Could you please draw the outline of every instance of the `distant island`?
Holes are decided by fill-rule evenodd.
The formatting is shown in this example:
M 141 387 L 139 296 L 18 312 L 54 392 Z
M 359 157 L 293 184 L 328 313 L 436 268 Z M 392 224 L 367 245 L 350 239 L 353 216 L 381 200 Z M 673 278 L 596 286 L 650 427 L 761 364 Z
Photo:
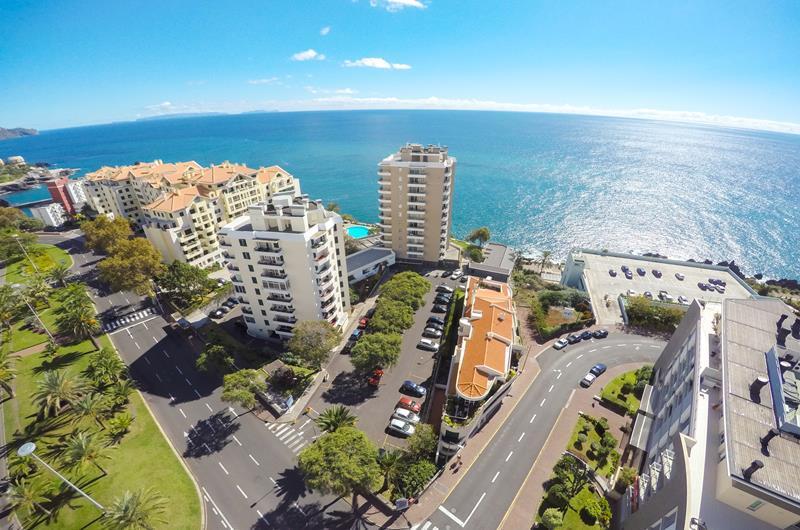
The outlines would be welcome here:
M 184 118 L 207 117 L 216 116 L 227 115 L 227 113 L 221 112 L 201 112 L 197 113 L 177 113 L 158 115 L 146 117 L 139 118 L 135 121 L 149 121 L 164 120 Z
M 39 130 L 28 128 L 14 128 L 8 129 L 0 127 L 0 140 L 2 140 L 19 137 L 37 135 Z

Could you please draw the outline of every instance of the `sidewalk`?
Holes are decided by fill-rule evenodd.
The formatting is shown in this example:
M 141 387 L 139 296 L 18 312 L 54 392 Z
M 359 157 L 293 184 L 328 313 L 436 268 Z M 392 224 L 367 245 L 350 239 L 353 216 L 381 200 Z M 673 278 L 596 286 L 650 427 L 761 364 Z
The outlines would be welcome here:
M 510 530 L 528 529 L 532 526 L 545 491 L 542 485 L 550 478 L 554 464 L 559 460 L 566 449 L 576 423 L 581 412 L 597 417 L 604 417 L 608 419 L 611 433 L 619 440 L 622 435 L 620 427 L 626 422 L 626 418 L 600 405 L 593 397 L 607 383 L 620 374 L 640 367 L 642 363 L 632 363 L 611 368 L 604 374 L 589 388 L 579 387 L 572 396 L 567 406 L 563 408 L 544 446 L 505 517 L 500 528 Z

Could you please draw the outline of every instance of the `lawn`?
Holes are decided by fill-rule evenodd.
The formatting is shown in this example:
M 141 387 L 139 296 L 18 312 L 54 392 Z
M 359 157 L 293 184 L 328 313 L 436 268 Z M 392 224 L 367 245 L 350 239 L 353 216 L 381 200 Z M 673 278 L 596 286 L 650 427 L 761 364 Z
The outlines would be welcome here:
M 550 327 L 563 325 L 564 324 L 569 324 L 575 322 L 579 314 L 576 311 L 572 310 L 572 318 L 565 316 L 565 311 L 570 308 L 556 307 L 549 307 L 546 316 L 545 325 Z
M 31 246 L 28 252 L 31 259 L 35 264 L 39 271 L 44 272 L 52 268 L 56 263 L 61 262 L 72 266 L 73 261 L 71 256 L 65 251 L 53 245 L 41 244 L 36 244 Z M 27 277 L 36 272 L 28 259 L 23 257 L 23 258 L 7 265 L 5 273 L 5 283 L 12 285 L 16 283 L 24 283 Z
M 598 523 L 593 525 L 589 525 L 584 522 L 580 515 L 581 509 L 592 499 L 597 495 L 585 487 L 569 502 L 569 507 L 564 515 L 564 523 L 562 528 L 572 530 L 595 529 L 603 527 Z
M 595 424 L 587 419 L 580 415 L 569 441 L 568 448 L 570 452 L 579 456 L 585 462 L 595 469 L 597 474 L 607 477 L 610 477 L 615 468 L 619 458 L 619 454 L 615 451 L 609 456 L 602 466 L 598 467 L 600 463 L 594 458 L 590 448 L 593 442 L 599 443 L 602 437 L 595 428 Z M 580 444 L 577 440 L 578 436 L 581 432 L 585 432 L 587 436 L 587 442 Z
M 632 390 L 637 383 L 636 370 L 622 373 L 604 386 L 601 393 L 601 398 L 622 408 L 627 409 L 630 415 L 634 415 L 639 407 L 640 401 L 636 396 L 633 390 L 626 393 L 621 390 L 626 383 L 629 383 Z
M 61 413 L 64 420 L 56 422 L 36 438 L 38 454 L 70 479 L 78 480 L 88 493 L 103 505 L 108 505 L 126 490 L 133 491 L 154 486 L 167 501 L 163 517 L 169 528 L 195 529 L 200 527 L 200 506 L 195 486 L 164 438 L 138 393 L 132 393 L 127 410 L 135 419 L 129 432 L 111 451 L 110 458 L 101 463 L 108 473 L 104 478 L 92 465 L 87 466 L 82 475 L 75 471 L 66 470 L 52 453 L 52 448 L 60 436 L 68 435 L 75 428 L 97 430 L 97 426 L 87 419 L 76 425 L 69 424 L 69 412 Z M 37 409 L 31 399 L 46 362 L 39 353 L 18 359 L 17 368 L 18 374 L 14 382 L 18 398 L 3 403 L 7 439 L 17 439 L 18 430 L 35 423 Z M 100 528 L 97 509 L 80 497 L 58 510 L 55 520 L 38 524 L 35 528 L 71 530 L 81 528 Z M 90 340 L 61 348 L 55 363 L 74 377 L 79 375 L 88 364 L 89 354 L 93 349 Z M 110 341 L 103 335 L 100 343 L 111 348 Z M 34 528 L 25 523 L 26 528 Z
M 450 243 L 464 251 L 470 246 L 470 243 L 465 241 L 450 237 Z

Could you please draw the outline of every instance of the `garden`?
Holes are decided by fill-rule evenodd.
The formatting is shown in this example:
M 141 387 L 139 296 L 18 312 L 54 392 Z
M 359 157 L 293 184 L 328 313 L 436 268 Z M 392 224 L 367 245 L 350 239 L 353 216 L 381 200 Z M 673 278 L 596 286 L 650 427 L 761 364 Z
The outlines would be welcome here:
M 549 284 L 546 288 L 528 295 L 527 302 L 529 309 L 528 325 L 535 330 L 541 340 L 545 341 L 567 332 L 581 329 L 593 325 L 595 321 L 587 294 L 583 292 L 556 284 Z
M 642 296 L 637 296 L 626 298 L 625 307 L 629 325 L 646 331 L 671 334 L 675 330 L 685 314 L 684 308 L 680 307 L 670 307 L 660 302 L 654 302 Z
M 601 392 L 601 399 L 619 409 L 627 412 L 630 416 L 634 416 L 639 408 L 641 398 L 646 384 L 648 384 L 652 375 L 652 365 L 646 365 L 638 369 L 623 373 L 618 376 L 605 385 Z
M 568 447 L 570 452 L 578 456 L 598 474 L 607 478 L 612 476 L 621 456 L 616 450 L 619 441 L 611 434 L 607 420 L 603 418 L 597 418 L 581 414 L 571 436 Z
M 547 490 L 537 513 L 536 522 L 549 530 L 563 529 L 568 530 L 578 530 L 604 528 L 609 528 L 612 515 L 610 505 L 604 496 L 598 493 L 592 478 L 592 470 L 578 458 L 566 452 L 554 467 L 553 474 L 546 484 Z

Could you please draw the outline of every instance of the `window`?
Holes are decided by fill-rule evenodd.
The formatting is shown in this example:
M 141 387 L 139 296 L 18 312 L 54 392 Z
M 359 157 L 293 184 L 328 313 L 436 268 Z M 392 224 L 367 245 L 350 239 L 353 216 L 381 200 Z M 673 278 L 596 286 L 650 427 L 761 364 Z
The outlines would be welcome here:
M 259 288 L 255 288 L 255 291 L 256 295 L 260 295 L 261 293 L 260 294 L 260 290 Z
M 254 318 L 246 315 L 245 320 L 246 321 L 250 323 L 254 323 L 256 322 Z
M 254 272 L 254 268 L 253 265 L 249 264 L 248 265 L 248 269 L 250 272 Z
M 244 259 L 249 260 L 251 259 L 249 252 L 243 252 L 242 255 Z
M 755 511 L 759 509 L 764 503 L 763 501 L 757 500 L 747 506 L 747 510 L 751 511 Z
M 239 239 L 239 242 L 240 246 L 246 247 L 247 245 L 247 243 L 245 239 Z

